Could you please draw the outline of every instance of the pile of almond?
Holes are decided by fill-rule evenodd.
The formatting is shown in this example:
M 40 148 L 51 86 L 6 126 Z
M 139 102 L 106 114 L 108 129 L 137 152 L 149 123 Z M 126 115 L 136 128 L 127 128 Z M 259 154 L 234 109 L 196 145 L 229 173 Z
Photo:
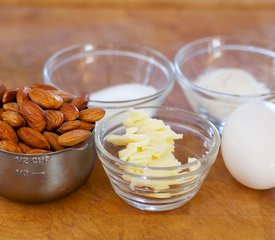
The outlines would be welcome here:
M 44 84 L 34 84 L 29 87 L 14 88 L 7 90 L 3 84 L 0 84 L 0 104 L 3 106 L 0 109 L 0 149 L 12 152 L 30 154 L 45 153 L 53 151 L 57 151 L 80 144 L 91 136 L 96 121 L 100 120 L 104 116 L 105 112 L 102 108 L 86 108 L 90 97 L 87 95 L 74 98 L 71 94 L 57 90 L 55 87 Z

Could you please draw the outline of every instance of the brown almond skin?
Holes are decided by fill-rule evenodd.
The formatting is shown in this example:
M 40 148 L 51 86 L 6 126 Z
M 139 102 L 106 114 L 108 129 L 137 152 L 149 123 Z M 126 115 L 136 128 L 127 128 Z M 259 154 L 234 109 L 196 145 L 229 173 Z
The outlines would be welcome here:
M 2 120 L 2 114 L 4 111 L 4 109 L 2 108 L 0 108 L 0 120 Z
M 98 121 L 102 118 L 104 117 L 105 113 L 105 111 L 103 109 L 99 108 L 91 108 L 89 109 L 85 109 L 81 111 L 80 110 L 79 118 L 80 120 L 88 122 L 94 122 Z
M 2 100 L 3 104 L 10 102 L 15 102 L 16 100 L 16 96 L 19 89 L 20 88 L 14 88 L 7 90 L 4 94 L 2 98 Z
M 77 129 L 65 133 L 58 137 L 58 143 L 62 146 L 71 147 L 76 145 L 84 141 L 89 138 L 92 134 L 90 131 L 81 129 Z
M 24 118 L 28 125 L 29 126 L 34 129 L 40 132 L 41 132 L 45 129 L 46 125 L 46 119 L 44 115 L 44 112 L 40 106 L 39 108 L 39 105 L 31 101 L 23 101 L 20 107 L 20 112 L 21 114 Z
M 16 101 L 19 107 L 22 103 L 22 102 L 27 101 L 31 100 L 30 99 L 28 95 L 30 88 L 26 86 L 20 88 L 19 89 L 16 96 Z
M 20 148 L 21 148 L 23 153 L 26 153 L 32 149 L 31 147 L 26 144 L 22 142 L 17 143 L 19 144 Z
M 78 108 L 74 105 L 69 103 L 65 103 L 60 107 L 59 111 L 64 114 L 64 120 L 67 121 L 72 121 L 78 118 L 79 116 L 79 112 Z
M 63 102 L 70 103 L 74 98 L 75 97 L 71 94 L 66 92 L 55 90 L 49 90 L 52 92 L 56 94 L 61 97 L 62 97 L 63 101 Z
M 89 95 L 87 94 L 82 96 L 81 96 L 74 99 L 71 103 L 77 107 L 79 111 L 80 111 L 86 108 L 89 101 Z
M 0 149 L 3 150 L 16 153 L 23 153 L 23 152 L 20 146 L 18 146 L 20 145 L 16 143 L 8 140 L 4 140 L 0 141 Z
M 47 139 L 51 146 L 53 150 L 57 151 L 62 150 L 66 149 L 65 148 L 59 144 L 57 138 L 58 140 L 59 135 L 55 133 L 51 132 L 44 131 L 43 135 L 44 133 L 44 135 Z
M 3 104 L 3 109 L 6 111 L 12 111 L 19 112 L 19 107 L 17 103 L 13 102 L 11 102 Z
M 7 90 L 7 89 L 4 84 L 0 83 L 0 103 L 2 103 L 2 99 L 4 95 L 4 94 Z
M 59 96 L 58 95 L 44 89 L 38 88 L 31 88 L 29 92 L 29 96 L 33 102 L 37 103 L 40 106 L 45 109 L 56 109 L 60 108 L 63 103 L 63 99 Z
M 34 83 L 36 84 L 33 84 L 29 87 L 32 88 L 38 88 L 46 90 L 57 90 L 57 88 L 51 85 L 39 83 Z
M 25 126 L 26 124 L 26 123 L 24 119 L 18 112 L 12 111 L 6 111 L 2 113 L 2 119 L 11 126 L 16 128 L 17 127 Z
M 25 143 L 29 146 L 35 149 L 44 149 L 48 150 L 50 149 L 50 145 L 45 136 L 41 133 L 31 128 L 27 127 L 22 127 L 17 130 L 18 137 Z
M 3 140 L 9 140 L 16 143 L 18 142 L 18 138 L 15 131 L 14 130 L 9 124 L 1 120 L 0 123 L 0 138 Z
M 64 120 L 64 114 L 57 110 L 45 110 L 44 113 L 46 120 L 46 130 L 48 131 L 52 131 L 56 129 L 61 126 Z
M 52 151 L 41 149 L 32 149 L 28 151 L 27 150 L 26 154 L 42 154 L 49 153 Z
M 63 133 L 71 131 L 77 129 L 92 130 L 95 126 L 94 124 L 86 122 L 79 120 L 76 120 L 72 121 L 68 121 L 63 123 L 57 130 L 57 132 L 63 134 Z

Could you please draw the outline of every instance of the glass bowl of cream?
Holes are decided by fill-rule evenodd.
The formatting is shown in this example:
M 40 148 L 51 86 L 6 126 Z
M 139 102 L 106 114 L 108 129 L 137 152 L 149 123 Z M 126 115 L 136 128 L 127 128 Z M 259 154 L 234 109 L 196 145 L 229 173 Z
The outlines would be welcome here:
M 247 102 L 256 100 L 275 101 L 275 53 L 272 48 L 263 43 L 232 37 L 221 37 L 217 36 L 196 40 L 182 47 L 176 54 L 174 59 L 174 63 L 177 79 L 194 111 L 198 113 L 203 117 L 213 122 L 221 133 L 225 122 L 230 113 L 237 107 L 242 104 Z
M 120 198 L 129 204 L 141 210 L 154 211 L 162 211 L 174 209 L 183 205 L 192 199 L 199 190 L 216 159 L 220 144 L 220 137 L 218 131 L 213 124 L 196 114 L 178 108 L 164 107 L 140 107 L 123 111 L 111 117 L 103 119 L 96 128 L 95 133 L 96 150 L 100 160 L 114 190 Z
M 157 51 L 143 46 L 127 44 L 114 44 L 116 43 L 96 44 L 89 43 L 70 46 L 55 53 L 49 58 L 44 67 L 43 74 L 45 83 L 53 85 L 59 89 L 76 96 L 89 94 L 90 105 L 100 107 L 106 109 L 106 116 L 111 115 L 123 109 L 140 105 L 140 106 L 151 105 L 160 106 L 172 88 L 174 83 L 174 71 L 173 64 L 164 55 Z

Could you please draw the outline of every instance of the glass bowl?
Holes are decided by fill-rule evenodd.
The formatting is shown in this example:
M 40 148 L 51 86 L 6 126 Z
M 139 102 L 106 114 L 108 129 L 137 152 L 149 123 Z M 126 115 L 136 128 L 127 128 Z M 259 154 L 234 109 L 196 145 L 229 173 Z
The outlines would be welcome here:
M 174 83 L 174 70 L 173 65 L 164 55 L 159 52 L 149 48 L 135 45 L 109 44 L 96 44 L 88 43 L 68 47 L 61 50 L 52 55 L 45 64 L 43 72 L 45 83 L 53 85 L 57 88 L 77 96 L 86 94 L 90 94 L 90 105 L 100 107 L 106 109 L 106 116 L 122 110 L 122 109 L 137 106 L 151 105 L 160 106 L 172 88 Z M 116 86 L 121 88 L 106 92 L 106 90 Z M 100 91 L 105 90 L 104 94 Z
M 175 55 L 174 62 L 177 79 L 194 111 L 198 113 L 203 117 L 214 123 L 220 132 L 222 132 L 223 126 L 229 114 L 237 107 L 245 102 L 257 100 L 274 101 L 275 97 L 275 52 L 268 46 L 262 43 L 230 37 L 222 37 L 216 36 L 197 40 L 182 47 Z M 210 90 L 204 86 L 198 84 L 198 79 L 205 74 L 218 69 L 228 69 L 234 68 L 241 69 L 252 75 L 255 79 L 269 90 L 254 94 L 243 94 L 229 93 L 219 89 Z M 234 85 L 238 91 L 241 91 L 241 82 Z
M 129 204 L 139 209 L 151 211 L 162 211 L 176 208 L 184 204 L 194 197 L 199 190 L 211 167 L 216 159 L 220 143 L 220 136 L 213 124 L 197 115 L 178 108 L 166 107 L 139 107 L 138 109 L 143 109 L 152 117 L 163 120 L 167 124 L 177 133 L 183 133 L 183 139 L 179 140 L 175 140 L 175 156 L 182 164 L 175 167 L 149 167 L 127 162 L 119 159 L 117 154 L 119 150 L 118 147 L 107 142 L 106 137 L 112 134 L 125 134 L 125 129 L 122 124 L 128 113 L 128 110 L 118 113 L 112 117 L 104 119 L 96 128 L 95 133 L 95 140 L 97 153 L 114 190 L 121 198 Z M 194 162 L 188 162 L 189 157 L 196 158 Z

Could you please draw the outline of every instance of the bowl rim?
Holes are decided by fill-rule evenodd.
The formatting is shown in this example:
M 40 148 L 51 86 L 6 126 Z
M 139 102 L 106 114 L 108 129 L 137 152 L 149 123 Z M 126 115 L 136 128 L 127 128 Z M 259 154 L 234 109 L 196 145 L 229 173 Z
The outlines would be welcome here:
M 267 55 L 271 56 L 275 59 L 275 45 L 270 43 L 266 41 L 260 41 L 254 38 L 246 38 L 239 36 L 234 36 L 220 35 L 222 36 L 216 35 L 218 36 L 213 36 L 197 39 L 186 44 L 181 47 L 176 53 L 173 61 L 175 69 L 175 73 L 177 81 L 180 85 L 191 89 L 199 92 L 206 95 L 210 94 L 214 97 L 233 98 L 239 98 L 248 100 L 258 98 L 264 98 L 268 97 L 271 99 L 275 98 L 275 90 L 269 92 L 257 94 L 249 94 L 245 95 L 237 94 L 226 93 L 208 89 L 200 86 L 188 80 L 188 79 L 181 70 L 180 65 L 181 60 L 186 52 L 190 51 L 195 46 L 215 40 L 217 40 L 222 44 L 216 47 L 218 49 L 221 47 L 230 45 L 247 47 L 244 51 L 248 51 L 253 52 L 253 50 L 257 49 Z M 230 41 L 235 42 L 229 44 Z
M 106 52 L 128 53 L 135 54 L 146 57 L 152 61 L 158 62 L 158 59 L 152 58 L 152 56 L 160 59 L 164 62 L 164 64 L 160 63 L 166 71 L 161 71 L 165 74 L 167 81 L 164 87 L 157 91 L 153 94 L 143 97 L 133 99 L 129 100 L 111 101 L 107 101 L 91 100 L 89 101 L 99 104 L 117 104 L 126 103 L 130 105 L 135 102 L 140 101 L 146 102 L 159 96 L 166 92 L 167 90 L 172 88 L 175 82 L 175 69 L 172 61 L 161 52 L 152 48 L 139 44 L 124 43 L 114 42 L 85 42 L 71 45 L 60 49 L 53 53 L 46 61 L 43 67 L 43 80 L 46 84 L 50 84 L 55 86 L 59 89 L 51 80 L 51 70 L 53 66 L 54 61 L 63 55 L 72 52 L 76 50 L 81 50 L 85 53 L 92 53 L 97 51 Z M 139 51 L 144 51 L 150 54 L 151 56 L 147 56 Z M 119 106 L 112 106 L 112 108 L 122 108 Z M 71 57 L 76 54 L 72 53 Z M 126 50 L 128 48 L 131 50 Z
M 96 149 L 105 156 L 110 159 L 114 162 L 127 166 L 143 169 L 154 170 L 169 170 L 186 169 L 190 167 L 194 166 L 205 159 L 208 159 L 207 164 L 205 164 L 203 168 L 202 166 L 198 169 L 191 172 L 194 173 L 200 172 L 206 169 L 210 166 L 215 162 L 216 158 L 210 162 L 211 157 L 217 152 L 220 146 L 221 138 L 220 140 L 220 135 L 216 127 L 209 121 L 201 117 L 197 114 L 183 109 L 174 107 L 166 106 L 148 106 L 144 107 L 140 106 L 133 109 L 155 109 L 169 111 L 178 111 L 190 116 L 199 120 L 212 129 L 214 136 L 214 143 L 210 150 L 205 152 L 205 154 L 201 157 L 192 162 L 176 166 L 168 167 L 149 167 L 127 162 L 120 159 L 114 156 L 110 153 L 104 148 L 100 139 L 100 134 L 106 123 L 107 123 L 112 119 L 122 114 L 127 113 L 129 109 L 121 111 L 107 118 L 103 119 L 95 129 L 95 141 Z

